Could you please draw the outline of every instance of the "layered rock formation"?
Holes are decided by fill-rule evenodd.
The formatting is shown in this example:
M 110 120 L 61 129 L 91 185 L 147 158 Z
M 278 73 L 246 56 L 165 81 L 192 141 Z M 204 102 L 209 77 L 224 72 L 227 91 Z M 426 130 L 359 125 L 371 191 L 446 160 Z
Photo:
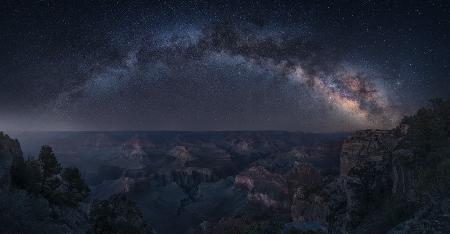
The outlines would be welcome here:
M 115 193 L 123 193 L 136 202 L 136 206 L 142 211 L 143 219 L 136 218 L 139 228 L 146 222 L 158 233 L 292 233 L 378 233 L 450 233 L 450 107 L 450 103 L 436 102 L 432 108 L 422 109 L 415 115 L 407 118 L 394 130 L 365 130 L 356 132 L 344 140 L 342 135 L 323 135 L 281 132 L 173 132 L 57 133 L 37 137 L 38 141 L 45 138 L 44 144 L 54 143 L 61 152 L 63 163 L 78 166 L 91 183 L 94 198 L 106 198 Z M 0 134 L 0 187 L 9 188 L 10 178 L 7 168 L 12 165 L 14 155 L 22 155 L 18 142 Z M 12 214 L 33 213 L 28 210 L 14 213 L 14 197 L 19 197 L 24 204 L 38 204 L 49 212 L 48 205 L 22 194 L 1 193 L 0 208 Z M 113 196 L 108 207 L 113 203 L 119 206 L 119 213 L 124 210 L 120 199 L 116 201 Z M 58 230 L 73 231 L 74 224 L 63 226 L 54 226 Z M 74 220 L 83 220 L 74 212 Z M 7 216 L 2 216 L 0 220 L 10 220 Z M 35 220 L 31 219 L 36 223 L 52 223 Z M 138 213 L 134 207 L 131 213 Z
M 267 208 L 276 209 L 284 209 L 289 205 L 285 203 L 288 199 L 288 188 L 286 179 L 281 175 L 270 172 L 261 166 L 256 166 L 250 168 L 244 172 L 239 174 L 235 178 L 235 182 L 236 186 L 246 189 L 249 192 L 247 197 L 250 202 L 263 206 Z
M 375 130 L 358 131 L 343 142 L 340 158 L 340 169 L 339 176 L 330 181 L 324 180 L 320 183 L 319 189 L 307 191 L 303 186 L 297 186 L 297 190 L 293 196 L 292 211 L 292 219 L 298 224 L 317 224 L 329 232 L 336 233 L 444 233 L 450 232 L 450 225 L 449 200 L 444 198 L 450 196 L 447 189 L 439 184 L 450 184 L 450 167 L 446 166 L 450 156 L 445 142 L 434 149 L 424 148 L 430 152 L 426 157 L 421 158 L 419 152 L 426 152 L 419 148 L 418 142 L 411 144 L 411 136 L 408 132 L 409 127 L 403 123 L 399 128 L 387 131 Z M 436 172 L 441 168 L 447 168 L 440 170 L 447 172 Z M 436 177 L 436 173 L 440 173 L 440 177 Z M 428 179 L 427 175 L 435 180 Z
M 343 233 L 352 232 L 364 222 L 372 211 L 378 209 L 377 205 L 382 205 L 380 201 L 390 194 L 392 182 L 389 168 L 391 160 L 392 151 L 398 141 L 393 135 L 391 131 L 371 130 L 364 130 L 355 133 L 344 141 L 340 155 L 340 167 L 339 176 L 333 179 L 325 178 L 321 181 L 316 180 L 308 186 L 298 186 L 293 198 L 293 202 L 291 208 L 293 221 L 299 223 L 312 223 L 323 227 L 319 230 L 327 229 L 332 232 Z
M 342 143 L 339 138 L 319 137 L 314 135 L 276 132 L 178 133 L 97 133 L 91 136 L 65 135 L 65 139 L 80 139 L 92 138 L 94 143 L 83 143 L 82 148 L 62 144 L 63 156 L 74 159 L 73 155 L 80 155 L 78 161 L 66 161 L 79 163 L 80 168 L 91 173 L 101 173 L 93 183 L 93 197 L 106 198 L 115 193 L 127 193 L 142 211 L 145 221 L 159 233 L 194 233 L 209 232 L 217 225 L 225 230 L 231 225 L 237 225 L 244 230 L 277 230 L 288 233 L 292 228 L 299 232 L 322 233 L 405 233 L 415 230 L 432 230 L 443 233 L 447 230 L 448 202 L 429 189 L 424 189 L 424 180 L 429 174 L 434 181 L 445 176 L 447 168 L 441 158 L 446 157 L 445 144 L 438 149 L 443 152 L 435 166 L 430 166 L 433 162 L 420 155 L 410 133 L 415 128 L 403 123 L 399 128 L 392 130 L 367 130 L 355 132 Z M 7 147 L 0 148 L 0 156 L 20 153 L 12 140 Z M 176 220 L 177 225 L 167 224 L 165 220 Z M 433 177 L 434 168 L 441 173 L 439 177 Z M 8 178 L 3 172 L 2 181 L 7 184 Z M 9 165 L 8 157 L 4 157 L 2 163 Z M 56 142 L 61 142 L 62 137 L 58 137 Z M 424 152 L 429 152 L 427 145 Z
M 394 138 L 392 131 L 386 130 L 365 130 L 363 131 L 358 131 L 355 133 L 343 143 L 340 158 L 340 175 L 345 176 L 349 174 L 352 169 L 356 170 L 370 166 L 374 166 L 380 168 L 394 148 L 398 140 L 397 138 Z

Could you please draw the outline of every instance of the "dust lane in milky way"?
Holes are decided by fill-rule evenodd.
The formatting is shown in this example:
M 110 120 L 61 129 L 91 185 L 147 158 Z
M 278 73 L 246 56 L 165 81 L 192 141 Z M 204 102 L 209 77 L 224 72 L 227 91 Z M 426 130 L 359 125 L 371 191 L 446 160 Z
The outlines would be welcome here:
M 0 78 L 0 128 L 14 130 L 220 130 L 261 130 L 348 131 L 364 128 L 389 128 L 395 125 L 403 115 L 411 113 L 432 98 L 450 98 L 448 73 L 450 50 L 448 37 L 449 19 L 449 3 L 444 1 L 402 3 L 393 1 L 384 1 L 357 3 L 301 2 L 239 3 L 235 2 L 215 3 L 166 1 L 162 2 L 120 1 L 110 2 L 77 2 L 69 6 L 55 1 L 40 1 L 27 5 L 9 0 L 2 8 L 2 28 L 8 29 L 2 34 Z
M 251 73 L 255 73 L 255 69 L 262 69 L 277 74 L 270 79 L 283 80 L 280 82 L 288 82 L 287 78 L 295 81 L 290 85 L 300 85 L 307 89 L 312 89 L 312 95 L 317 95 L 337 111 L 342 111 L 346 118 L 358 122 L 359 126 L 374 127 L 391 127 L 399 117 L 391 109 L 387 97 L 382 97 L 374 83 L 371 81 L 372 77 L 366 76 L 363 71 L 349 71 L 338 61 L 311 57 L 315 50 L 304 45 L 309 42 L 297 37 L 287 39 L 269 36 L 258 38 L 262 36 L 259 32 L 249 31 L 242 32 L 240 28 L 231 28 L 227 25 L 217 25 L 212 28 L 195 32 L 183 32 L 168 36 L 162 40 L 153 42 L 155 45 L 149 48 L 141 44 L 123 58 L 123 67 L 113 67 L 109 64 L 100 68 L 99 72 L 94 73 L 82 86 L 71 90 L 71 94 L 69 98 L 64 94 L 58 98 L 56 102 L 50 105 L 63 105 L 62 109 L 76 101 L 79 96 L 88 96 L 88 102 L 105 98 L 109 98 L 116 93 L 130 88 L 137 77 L 133 77 L 133 73 L 142 73 L 149 72 L 140 70 L 144 66 L 181 66 L 203 58 L 207 64 L 215 56 L 223 60 L 227 58 L 232 61 L 219 61 L 219 66 L 230 62 L 236 64 L 249 63 L 246 68 Z M 283 54 L 279 52 L 287 50 L 290 46 L 305 48 L 300 55 L 298 50 Z M 266 74 L 262 73 L 254 79 L 262 79 Z M 89 90 L 91 90 L 92 96 L 84 94 Z M 172 60 L 178 60 L 176 64 L 171 64 Z M 158 83 L 160 79 L 148 81 Z M 221 79 L 227 80 L 225 74 Z M 301 108 L 301 106 L 296 106 L 292 108 Z M 196 37 L 192 38 L 193 33 Z

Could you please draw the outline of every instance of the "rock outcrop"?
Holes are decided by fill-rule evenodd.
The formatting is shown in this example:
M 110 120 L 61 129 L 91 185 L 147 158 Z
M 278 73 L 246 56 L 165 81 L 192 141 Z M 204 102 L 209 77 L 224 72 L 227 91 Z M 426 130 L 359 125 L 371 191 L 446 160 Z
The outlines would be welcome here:
M 395 146 L 398 140 L 393 135 L 392 131 L 388 130 L 366 130 L 362 131 L 358 131 L 343 143 L 340 159 L 340 175 L 345 176 L 349 174 L 352 169 L 358 169 L 365 168 L 369 166 L 374 166 L 378 168 L 382 167 L 385 161 Z
M 187 191 L 194 190 L 199 184 L 204 183 L 215 182 L 218 178 L 211 169 L 207 168 L 184 167 L 184 168 L 177 169 L 170 171 L 158 173 L 153 176 L 153 181 L 157 183 L 159 187 L 160 186 L 165 186 L 172 183 L 175 183 L 182 188 Z
M 38 193 L 32 192 L 25 187 L 23 183 L 29 182 L 29 176 L 34 176 L 27 173 L 28 171 L 19 169 L 24 169 L 25 164 L 19 142 L 0 132 L 0 216 L 0 233 L 85 233 L 88 227 L 87 216 L 85 212 L 81 209 L 67 204 L 54 204 L 50 202 L 48 198 Z M 69 184 L 65 181 L 64 186 L 71 186 L 74 184 Z M 67 190 L 57 190 L 67 192 L 68 187 L 63 187 Z M 70 174 L 70 178 L 74 180 L 73 174 Z M 65 197 L 69 197 L 68 192 Z M 69 177 L 69 174 L 64 175 Z M 74 172 L 73 169 L 70 173 Z
M 288 206 L 287 202 L 288 200 L 288 188 L 286 179 L 281 175 L 271 172 L 261 166 L 254 166 L 236 176 L 235 179 L 235 183 L 237 187 L 240 187 L 248 191 L 248 195 L 247 197 L 250 202 L 255 203 L 267 208 L 276 209 L 286 209 Z
M 19 142 L 10 138 L 6 135 L 0 132 L 0 190 L 6 189 L 10 186 L 11 180 L 10 170 L 15 157 L 21 157 L 22 153 Z
M 438 202 L 432 203 L 421 209 L 415 213 L 413 217 L 399 224 L 390 230 L 389 230 L 388 234 L 420 233 L 448 233 L 450 229 L 450 198 L 446 198 Z
M 323 197 L 312 192 L 323 180 L 319 171 L 309 164 L 298 164 L 287 174 L 288 182 L 292 198 L 291 210 L 291 214 L 293 221 L 301 222 L 323 220 L 325 216 L 323 202 L 324 204 Z
M 382 206 L 386 205 L 386 201 L 392 198 L 392 153 L 400 139 L 389 130 L 366 130 L 362 131 L 358 131 L 346 140 L 343 144 L 340 159 L 340 176 L 331 182 L 327 184 L 321 192 L 321 196 L 326 198 L 325 210 L 328 212 L 325 224 L 332 230 L 344 233 L 349 232 L 361 231 L 361 227 L 365 225 L 377 225 L 386 221 L 382 218 L 374 217 L 377 212 Z M 373 230 L 362 228 L 367 232 L 372 233 Z
M 299 226 L 313 223 L 325 228 L 331 233 L 450 233 L 449 193 L 450 179 L 450 153 L 448 130 L 442 129 L 448 121 L 448 108 L 438 109 L 423 110 L 416 115 L 409 118 L 397 128 L 392 130 L 370 130 L 358 131 L 344 141 L 340 156 L 340 167 L 339 176 L 330 180 L 322 180 L 318 189 L 313 190 L 297 185 L 293 198 L 291 213 L 293 221 Z

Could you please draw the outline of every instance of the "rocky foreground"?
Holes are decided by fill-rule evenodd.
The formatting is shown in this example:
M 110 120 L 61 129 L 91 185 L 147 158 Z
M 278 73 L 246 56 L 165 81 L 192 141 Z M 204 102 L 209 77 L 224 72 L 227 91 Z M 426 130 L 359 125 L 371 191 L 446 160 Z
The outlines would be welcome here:
M 301 233 L 309 231 L 313 233 L 450 233 L 450 103 L 437 100 L 432 102 L 431 108 L 424 108 L 418 111 L 416 115 L 405 118 L 399 126 L 392 130 L 372 130 L 358 131 L 344 141 L 340 155 L 339 176 L 330 180 L 323 180 L 318 187 L 316 183 L 308 184 L 298 187 L 291 204 L 293 221 L 292 226 L 296 231 Z

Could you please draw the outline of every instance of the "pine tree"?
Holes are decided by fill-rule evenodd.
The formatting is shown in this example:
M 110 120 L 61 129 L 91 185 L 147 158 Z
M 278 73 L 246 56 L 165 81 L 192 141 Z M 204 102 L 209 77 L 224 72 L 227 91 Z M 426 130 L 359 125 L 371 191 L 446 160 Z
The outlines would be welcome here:
M 18 155 L 13 158 L 13 162 L 12 163 L 10 172 L 12 185 L 16 188 L 21 189 L 25 189 L 25 184 L 27 179 L 26 168 L 26 164 L 24 159 L 22 155 Z
M 43 180 L 42 171 L 40 167 L 40 164 L 38 160 L 29 159 L 25 162 L 26 166 L 26 171 L 25 176 L 26 178 L 25 183 L 25 187 L 24 189 L 31 193 L 35 194 L 39 194 L 41 192 L 42 182 Z
M 41 147 L 40 153 L 38 158 L 42 172 L 42 178 L 40 192 L 49 202 L 57 204 L 62 202 L 63 198 L 61 193 L 57 190 L 60 186 L 61 182 L 60 178 L 56 176 L 61 172 L 62 168 L 60 164 L 57 160 L 55 155 L 51 147 L 47 145 Z
M 47 145 L 41 146 L 41 150 L 39 156 L 39 161 L 40 161 L 43 172 L 43 177 L 48 178 L 60 173 L 62 168 L 58 161 L 57 160 L 55 155 L 51 147 Z
M 62 177 L 65 185 L 66 186 L 66 190 L 64 194 L 64 199 L 66 204 L 71 206 L 75 206 L 80 202 L 87 197 L 90 191 L 89 187 L 87 186 L 81 176 L 81 174 L 78 169 L 79 168 L 73 167 L 68 167 L 70 168 L 65 168 L 62 173 Z
M 142 214 L 134 202 L 130 201 L 125 194 L 115 194 L 107 200 L 99 201 L 94 201 L 91 206 L 89 217 L 91 227 L 87 234 L 115 233 L 128 233 L 145 234 L 150 233 L 143 219 Z

